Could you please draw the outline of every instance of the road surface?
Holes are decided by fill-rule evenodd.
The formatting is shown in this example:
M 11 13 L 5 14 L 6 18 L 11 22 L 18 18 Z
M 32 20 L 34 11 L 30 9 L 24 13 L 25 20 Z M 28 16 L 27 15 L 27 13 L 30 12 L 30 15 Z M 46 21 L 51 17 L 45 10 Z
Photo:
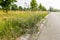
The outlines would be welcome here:
M 39 40 L 60 40 L 60 13 L 58 12 L 52 12 L 47 16 L 46 21 L 46 25 L 43 29 L 38 39 Z

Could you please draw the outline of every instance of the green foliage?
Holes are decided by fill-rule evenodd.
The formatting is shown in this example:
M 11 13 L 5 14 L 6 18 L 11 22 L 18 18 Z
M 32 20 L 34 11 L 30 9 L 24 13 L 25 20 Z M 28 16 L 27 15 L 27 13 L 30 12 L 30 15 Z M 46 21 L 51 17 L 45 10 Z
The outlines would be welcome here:
M 42 10 L 42 11 L 46 11 L 46 9 L 43 5 Z
M 13 2 L 16 2 L 16 0 L 0 0 L 0 5 L 4 11 L 5 9 L 7 12 Z
M 30 4 L 31 6 L 31 10 L 37 10 L 37 4 L 36 0 L 32 0 Z
M 40 2 L 39 8 L 38 6 L 39 10 L 42 10 L 42 6 Z
M 26 9 L 24 6 L 23 11 L 27 11 L 27 7 Z
M 49 11 L 53 11 L 53 8 L 51 7 L 50 6 Z
M 52 7 L 50 7 L 48 11 L 55 12 L 59 12 L 60 10 L 56 9 L 55 9 Z
M 11 10 L 18 10 L 18 8 L 16 4 L 12 4 L 14 5 L 11 5 Z
M 22 11 L 23 10 L 22 6 L 19 6 L 19 10 Z
M 43 6 L 42 6 L 41 2 L 38 8 L 38 9 L 42 11 L 46 11 L 46 8 Z

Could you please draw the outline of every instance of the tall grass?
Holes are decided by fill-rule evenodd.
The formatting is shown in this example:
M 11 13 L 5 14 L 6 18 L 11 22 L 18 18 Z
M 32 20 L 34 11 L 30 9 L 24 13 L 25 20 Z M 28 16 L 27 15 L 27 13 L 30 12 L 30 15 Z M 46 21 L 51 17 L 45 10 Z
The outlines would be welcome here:
M 16 12 L 18 13 L 12 12 L 14 13 L 9 14 L 11 13 L 7 14 L 0 14 L 1 15 L 0 18 L 0 40 L 16 40 L 16 38 L 23 35 L 27 33 L 28 34 L 32 34 L 38 31 L 38 26 L 37 28 L 36 24 L 47 15 L 47 13 L 43 12 L 45 13 L 32 13 L 34 12 L 28 13 L 30 12 L 26 13 L 28 12 L 24 13 L 19 12 L 21 13 Z

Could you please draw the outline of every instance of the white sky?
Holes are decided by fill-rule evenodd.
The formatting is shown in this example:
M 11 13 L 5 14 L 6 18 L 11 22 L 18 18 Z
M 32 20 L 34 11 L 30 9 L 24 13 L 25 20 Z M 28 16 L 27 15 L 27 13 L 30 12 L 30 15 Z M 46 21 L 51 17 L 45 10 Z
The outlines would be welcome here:
M 36 0 L 38 4 L 40 3 L 46 7 L 47 9 L 51 6 L 57 9 L 60 9 L 60 0 Z M 27 7 L 26 6 L 24 3 L 26 2 L 28 6 L 28 4 L 29 4 L 31 0 L 17 0 L 17 3 L 15 3 L 19 6 Z

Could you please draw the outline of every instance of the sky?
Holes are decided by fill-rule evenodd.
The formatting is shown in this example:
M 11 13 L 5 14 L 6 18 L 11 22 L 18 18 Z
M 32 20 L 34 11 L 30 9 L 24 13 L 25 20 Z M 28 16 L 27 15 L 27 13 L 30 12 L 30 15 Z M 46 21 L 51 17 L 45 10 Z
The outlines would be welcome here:
M 40 3 L 48 9 L 50 8 L 48 7 L 54 7 L 52 8 L 60 9 L 60 0 L 36 0 L 39 6 L 39 2 Z M 17 0 L 16 4 L 19 6 L 26 7 L 30 7 L 28 5 L 30 4 L 31 0 Z M 27 6 L 26 4 L 27 2 Z

